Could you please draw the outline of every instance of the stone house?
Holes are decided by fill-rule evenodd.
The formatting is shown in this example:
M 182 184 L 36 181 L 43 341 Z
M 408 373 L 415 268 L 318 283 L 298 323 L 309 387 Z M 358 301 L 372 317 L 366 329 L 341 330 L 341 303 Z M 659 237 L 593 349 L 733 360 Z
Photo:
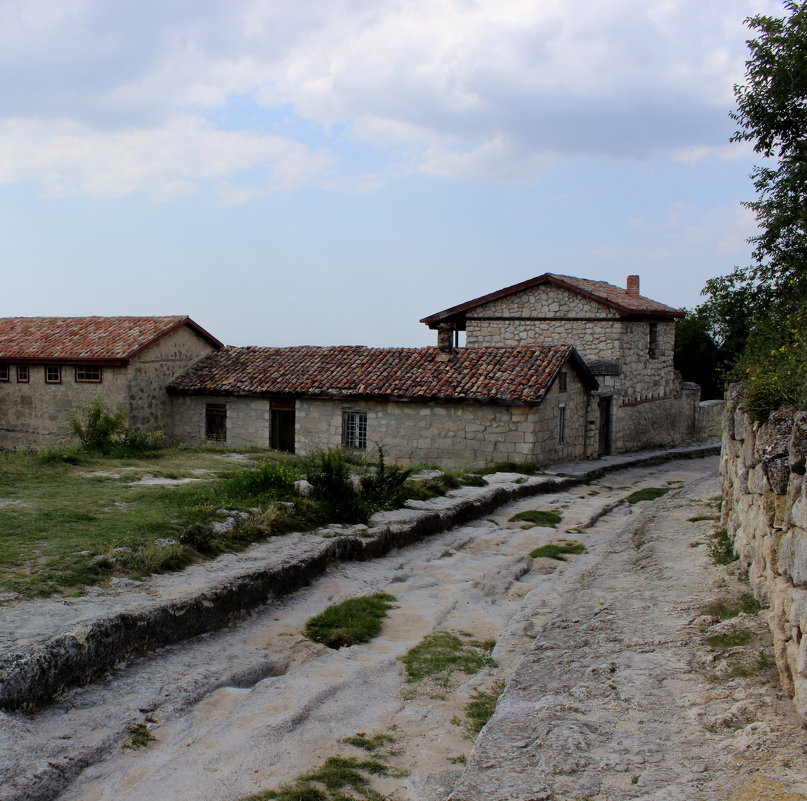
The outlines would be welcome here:
M 168 383 L 204 356 L 222 347 L 221 343 L 187 316 L 158 317 L 0 318 L 0 448 L 53 447 L 66 440 L 68 414 L 78 404 L 85 404 L 100 396 L 128 411 L 130 424 L 144 429 L 170 431 L 172 426 L 170 401 L 165 389 Z
M 180 441 L 195 445 L 211 438 L 236 446 L 261 446 L 302 453 L 339 446 L 372 454 L 377 442 L 389 458 L 461 467 L 506 461 L 543 463 L 585 456 L 591 448 L 590 397 L 599 385 L 573 347 L 568 345 L 536 345 L 515 347 L 435 348 L 377 348 L 357 347 L 225 348 L 208 356 L 168 385 L 173 401 L 173 434 Z
M 673 366 L 675 323 L 685 313 L 639 294 L 639 276 L 628 276 L 625 288 L 599 281 L 547 273 L 427 316 L 420 321 L 438 331 L 438 341 L 458 341 L 460 332 L 465 332 L 467 349 L 494 346 L 511 347 L 565 342 L 573 344 L 599 382 L 599 389 L 593 393 L 597 431 L 596 453 L 605 454 L 679 442 L 715 434 L 721 405 L 700 406 L 700 387 L 682 381 Z

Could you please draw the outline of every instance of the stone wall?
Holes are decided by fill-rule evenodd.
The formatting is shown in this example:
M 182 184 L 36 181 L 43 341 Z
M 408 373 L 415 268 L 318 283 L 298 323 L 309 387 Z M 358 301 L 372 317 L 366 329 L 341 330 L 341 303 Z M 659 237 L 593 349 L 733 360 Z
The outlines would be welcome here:
M 127 409 L 131 426 L 152 430 L 161 430 L 170 436 L 172 432 L 171 405 L 165 389 L 168 383 L 213 350 L 209 343 L 187 326 L 182 326 L 130 360 L 129 369 L 129 389 Z
M 128 395 L 128 380 L 125 367 L 103 367 L 101 383 L 75 383 L 74 367 L 66 365 L 62 366 L 61 383 L 51 384 L 45 382 L 45 365 L 29 365 L 29 383 L 16 383 L 16 365 L 11 365 L 11 378 L 10 382 L 0 382 L 0 448 L 29 448 L 42 449 L 58 447 L 70 441 L 68 418 L 72 407 L 90 403 L 97 397 L 102 396 L 111 404 L 126 407 Z
M 741 388 L 737 384 L 730 389 L 725 413 L 721 470 L 723 499 L 722 523 L 748 571 L 750 583 L 756 596 L 770 605 L 769 621 L 773 636 L 776 661 L 783 687 L 793 696 L 799 713 L 807 722 L 807 483 L 804 476 L 807 453 L 807 411 L 784 410 L 774 413 L 764 425 L 752 423 L 742 410 Z
M 342 445 L 343 411 L 365 412 L 367 416 L 367 453 L 374 457 L 377 442 L 391 460 L 434 463 L 449 467 L 476 467 L 502 461 L 550 463 L 569 458 L 580 458 L 590 452 L 594 428 L 586 392 L 575 372 L 569 370 L 567 391 L 560 392 L 555 384 L 539 406 L 530 406 L 466 403 L 426 403 L 402 401 L 297 399 L 296 404 L 295 451 L 302 454 Z M 205 440 L 205 407 L 207 403 L 222 403 L 227 405 L 227 444 L 234 447 L 249 446 L 268 447 L 270 432 L 270 403 L 268 399 L 219 396 L 194 396 L 176 395 L 172 398 L 175 440 L 190 445 L 198 445 Z M 565 435 L 563 444 L 558 443 L 560 408 L 565 407 Z

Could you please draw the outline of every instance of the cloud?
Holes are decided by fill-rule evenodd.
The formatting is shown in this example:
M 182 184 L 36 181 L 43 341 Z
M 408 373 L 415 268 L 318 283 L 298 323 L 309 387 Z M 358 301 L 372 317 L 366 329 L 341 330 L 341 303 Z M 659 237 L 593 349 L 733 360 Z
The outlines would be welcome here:
M 781 5 L 773 0 L 588 0 L 509 0 L 499 3 L 464 0 L 311 0 L 294 4 L 279 0 L 229 0 L 228 4 L 184 0 L 8 0 L 0 8 L 0 153 L 24 155 L 17 166 L 3 158 L 3 180 L 39 180 L 49 194 L 83 192 L 111 197 L 142 189 L 162 198 L 194 190 L 202 181 L 219 180 L 232 186 L 221 192 L 230 198 L 255 194 L 230 178 L 240 170 L 269 166 L 273 184 L 295 185 L 323 167 L 327 146 L 346 177 L 351 170 L 349 141 L 386 153 L 388 174 L 416 171 L 463 179 L 534 180 L 549 166 L 568 159 L 675 159 L 690 163 L 724 156 L 733 84 L 742 78 L 745 55 L 743 17 L 758 12 L 781 14 Z M 317 153 L 301 133 L 238 118 L 226 132 L 220 123 L 235 98 L 245 98 L 269 111 L 285 106 L 322 133 Z M 38 157 L 19 136 L 28 131 L 46 151 Z M 95 149 L 108 171 L 94 169 L 87 154 Z M 209 165 L 200 148 L 213 148 Z M 175 169 L 161 151 L 177 156 Z M 187 138 L 187 154 L 177 143 Z
M 236 189 L 228 180 L 239 173 L 257 171 L 262 189 L 295 187 L 311 179 L 329 166 L 330 157 L 283 138 L 249 132 L 216 130 L 212 124 L 197 117 L 181 114 L 168 119 L 162 127 L 111 132 L 94 130 L 85 125 L 69 120 L 16 120 L 0 122 L 0 182 L 34 180 L 40 182 L 46 195 L 55 197 L 80 194 L 104 198 L 113 198 L 140 191 L 148 193 L 154 200 L 165 201 L 194 192 L 202 181 L 217 184 L 226 203 L 242 202 L 257 193 L 255 186 Z

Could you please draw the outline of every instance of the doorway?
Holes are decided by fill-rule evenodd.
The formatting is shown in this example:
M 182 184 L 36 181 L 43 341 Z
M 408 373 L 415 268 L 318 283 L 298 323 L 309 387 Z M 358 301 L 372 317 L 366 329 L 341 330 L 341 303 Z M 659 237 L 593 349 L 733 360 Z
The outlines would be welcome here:
M 271 417 L 270 448 L 292 454 L 295 450 L 295 406 L 293 401 L 287 402 L 273 402 L 271 406 Z
M 612 428 L 611 414 L 612 410 L 612 397 L 600 397 L 598 400 L 599 418 L 598 435 L 598 455 L 603 456 L 611 453 Z

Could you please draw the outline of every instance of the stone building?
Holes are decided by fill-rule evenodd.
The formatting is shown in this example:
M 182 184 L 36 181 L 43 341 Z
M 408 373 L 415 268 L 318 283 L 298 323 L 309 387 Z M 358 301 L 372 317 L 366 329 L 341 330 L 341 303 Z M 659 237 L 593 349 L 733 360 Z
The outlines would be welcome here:
M 208 356 L 169 385 L 173 401 L 173 434 L 180 441 L 195 445 L 212 438 L 236 446 L 254 445 L 304 453 L 339 446 L 371 454 L 378 443 L 389 458 L 461 467 L 507 461 L 543 463 L 585 456 L 591 449 L 590 399 L 598 384 L 573 347 L 564 344 L 514 347 L 429 348 L 303 347 L 279 348 L 226 348 Z
M 596 405 L 597 453 L 603 454 L 674 443 L 714 434 L 720 410 L 699 405 L 700 387 L 683 382 L 673 366 L 675 321 L 685 313 L 639 294 L 639 276 L 628 276 L 625 289 L 600 281 L 547 273 L 427 316 L 420 321 L 438 331 L 438 340 L 458 342 L 460 332 L 465 332 L 467 349 L 492 346 L 510 347 L 564 342 L 573 344 L 600 383 L 593 400 Z
M 130 424 L 144 429 L 170 431 L 172 426 L 170 403 L 165 387 L 171 380 L 204 356 L 221 347 L 221 343 L 187 316 L 160 317 L 0 318 L 0 448 L 46 448 L 61 444 L 67 438 L 69 413 L 76 405 L 88 403 L 100 396 L 128 411 Z

